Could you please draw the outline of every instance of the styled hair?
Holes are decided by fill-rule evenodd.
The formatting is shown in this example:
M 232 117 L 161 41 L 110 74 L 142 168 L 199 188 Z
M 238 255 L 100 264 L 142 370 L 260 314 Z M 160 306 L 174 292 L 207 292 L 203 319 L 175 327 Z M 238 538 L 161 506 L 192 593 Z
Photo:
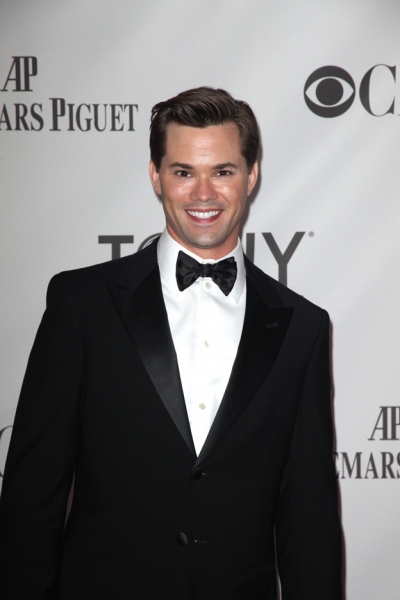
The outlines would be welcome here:
M 162 159 L 166 152 L 166 144 L 167 128 L 170 122 L 192 127 L 205 128 L 209 126 L 230 123 L 236 124 L 238 128 L 242 154 L 246 161 L 249 172 L 257 160 L 260 146 L 260 139 L 257 121 L 251 108 L 245 101 L 236 100 L 225 90 L 203 86 L 198 88 L 185 91 L 170 99 L 156 104 L 151 110 L 150 139 L 150 155 L 158 173 Z

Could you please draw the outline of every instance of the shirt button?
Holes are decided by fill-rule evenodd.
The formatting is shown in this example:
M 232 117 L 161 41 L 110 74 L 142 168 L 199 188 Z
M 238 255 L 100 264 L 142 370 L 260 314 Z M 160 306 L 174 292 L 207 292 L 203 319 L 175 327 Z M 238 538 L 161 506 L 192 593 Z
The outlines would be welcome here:
M 206 290 L 210 290 L 212 286 L 210 282 L 206 282 L 204 286 Z
M 208 348 L 209 347 L 209 343 L 206 339 L 204 342 L 204 346 Z
M 206 406 L 204 403 L 201 403 L 200 402 L 199 407 L 201 410 L 205 410 Z

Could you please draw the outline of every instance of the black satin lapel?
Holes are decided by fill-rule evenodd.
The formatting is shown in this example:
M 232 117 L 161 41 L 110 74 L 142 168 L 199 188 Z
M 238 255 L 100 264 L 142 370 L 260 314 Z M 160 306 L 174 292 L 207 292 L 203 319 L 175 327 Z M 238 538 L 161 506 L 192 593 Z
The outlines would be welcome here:
M 285 307 L 269 308 L 251 281 L 247 278 L 247 289 L 246 310 L 242 334 L 232 372 L 222 401 L 207 438 L 196 462 L 196 466 L 202 462 L 215 448 L 229 430 L 258 390 L 268 375 L 275 361 L 284 338 L 292 316 L 293 308 Z
M 129 334 L 159 395 L 175 424 L 193 455 L 196 456 L 187 413 L 180 377 L 176 354 L 168 322 L 168 318 L 163 299 L 159 271 L 156 267 L 151 272 L 135 290 L 125 288 L 115 284 L 109 284 L 109 289 L 120 316 Z

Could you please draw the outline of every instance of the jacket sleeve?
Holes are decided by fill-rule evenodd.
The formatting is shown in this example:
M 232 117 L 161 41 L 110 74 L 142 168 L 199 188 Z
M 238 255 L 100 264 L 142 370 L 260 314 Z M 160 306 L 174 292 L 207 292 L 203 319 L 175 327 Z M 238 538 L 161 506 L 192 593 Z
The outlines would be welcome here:
M 332 455 L 332 424 L 330 402 L 331 391 L 329 349 L 329 316 L 323 310 L 321 323 L 305 374 L 297 416 L 290 449 L 281 485 L 276 524 L 276 535 L 277 553 L 283 600 L 341 600 L 341 532 L 337 507 L 337 484 Z
M 76 315 L 68 287 L 62 275 L 57 275 L 50 281 L 47 297 L 47 305 L 29 359 L 18 405 L 5 469 L 0 508 L 0 597 L 4 600 L 49 600 L 55 598 L 61 543 L 65 520 L 67 502 L 74 471 L 74 459 L 78 426 L 79 402 L 83 381 L 84 365 L 82 344 Z

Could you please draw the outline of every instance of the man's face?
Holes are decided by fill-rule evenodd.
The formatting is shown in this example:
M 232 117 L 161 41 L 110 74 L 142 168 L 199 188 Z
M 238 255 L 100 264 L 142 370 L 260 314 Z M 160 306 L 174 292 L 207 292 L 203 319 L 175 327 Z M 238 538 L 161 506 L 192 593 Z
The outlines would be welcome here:
M 150 177 L 155 190 L 161 197 L 166 218 L 167 229 L 171 236 L 183 246 L 204 258 L 218 259 L 227 254 L 236 247 L 240 224 L 246 205 L 247 198 L 253 189 L 257 179 L 258 171 L 257 163 L 248 171 L 245 159 L 240 150 L 239 132 L 237 126 L 231 123 L 203 128 L 188 127 L 173 123 L 168 126 L 166 142 L 166 153 L 162 159 L 159 172 L 157 172 L 154 163 L 150 161 Z

